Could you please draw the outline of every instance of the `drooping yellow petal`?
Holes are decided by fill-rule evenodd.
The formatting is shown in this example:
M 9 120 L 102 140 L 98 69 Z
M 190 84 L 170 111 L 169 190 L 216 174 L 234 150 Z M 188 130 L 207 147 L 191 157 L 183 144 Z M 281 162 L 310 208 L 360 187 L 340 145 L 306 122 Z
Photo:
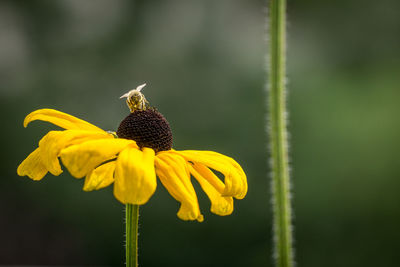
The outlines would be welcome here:
M 116 162 L 114 189 L 114 195 L 118 200 L 124 204 L 134 204 L 141 205 L 146 203 L 154 193 L 157 185 L 154 164 L 155 153 L 153 149 L 144 147 L 142 151 L 135 147 L 128 146 L 120 153 Z
M 200 184 L 200 185 L 205 192 L 209 198 L 211 202 L 211 212 L 221 216 L 230 215 L 233 211 L 233 197 L 225 197 L 221 195 L 224 189 L 224 185 L 214 173 L 202 164 L 197 163 L 192 166 L 188 164 L 190 172 Z
M 246 176 L 243 170 L 239 164 L 235 160 L 231 158 L 216 152 L 210 151 L 204 151 L 186 150 L 184 151 L 173 151 L 176 153 L 181 155 L 188 161 L 195 163 L 200 163 L 206 166 L 216 170 L 220 172 L 224 175 L 224 182 L 225 186 L 223 196 L 232 196 L 238 199 L 243 199 L 247 192 L 247 181 Z
M 48 133 L 40 140 L 39 145 L 41 153 L 40 155 L 43 163 L 49 172 L 56 176 L 62 173 L 61 167 L 58 158 L 61 150 L 71 145 L 82 143 L 91 140 L 101 139 L 114 138 L 112 135 L 105 132 L 97 132 L 82 130 L 65 130 L 63 131 L 51 131 Z
M 106 187 L 114 182 L 114 173 L 116 165 L 116 161 L 112 161 L 101 165 L 93 170 L 86 176 L 84 185 L 83 190 L 86 191 L 98 190 L 102 188 Z
M 61 159 L 64 165 L 74 177 L 81 178 L 85 176 L 90 172 L 96 167 L 102 163 L 116 156 L 122 150 L 129 145 L 136 146 L 136 144 L 133 140 L 121 139 L 100 139 L 98 140 L 93 140 L 85 142 L 81 144 L 73 145 L 69 147 L 62 150 L 60 154 Z
M 180 219 L 185 220 L 197 220 L 202 223 L 203 219 L 203 216 L 200 211 L 197 196 L 190 179 L 190 175 L 186 165 L 187 164 L 181 156 L 171 151 L 167 151 L 158 153 L 155 160 L 156 172 L 162 183 L 168 191 L 175 199 L 181 203 L 180 209 L 177 214 Z
M 70 115 L 53 109 L 39 109 L 27 115 L 24 121 L 24 128 L 31 122 L 35 120 L 40 120 L 49 122 L 54 124 L 62 128 L 67 129 L 84 130 L 91 131 L 104 132 L 103 130 L 94 125 Z
M 36 148 L 18 167 L 17 170 L 17 174 L 20 176 L 27 176 L 34 180 L 40 180 L 47 174 L 47 170 L 43 163 L 42 163 L 40 155 L 41 153 L 40 148 Z

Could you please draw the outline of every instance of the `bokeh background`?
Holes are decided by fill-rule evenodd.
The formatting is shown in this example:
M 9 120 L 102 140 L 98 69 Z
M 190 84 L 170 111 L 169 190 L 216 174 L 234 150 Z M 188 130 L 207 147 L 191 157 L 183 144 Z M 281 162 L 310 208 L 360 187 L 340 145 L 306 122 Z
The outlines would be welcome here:
M 66 171 L 58 177 L 47 175 L 40 183 L 16 175 L 16 167 L 35 147 L 40 138 L 54 126 L 34 121 L 26 130 L 21 126 L 25 115 L 38 108 L 54 108 L 82 118 L 104 129 L 115 130 L 129 111 L 119 96 L 143 82 L 148 84 L 144 91 L 148 100 L 168 118 L 174 134 L 174 148 L 179 149 L 208 149 L 230 155 L 240 162 L 248 175 L 249 191 L 246 199 L 235 202 L 235 212 L 229 217 L 220 217 L 209 213 L 209 203 L 202 191 L 197 190 L 205 219 L 203 223 L 181 221 L 175 216 L 179 205 L 160 184 L 151 200 L 141 208 L 139 244 L 141 266 L 272 266 L 270 187 L 265 119 L 266 109 L 266 1 L 257 0 L 249 1 L 205 1 L 51 0 L 10 1 L 0 0 L 0 114 L 3 127 L 0 133 L 2 148 L 0 159 L 0 265 L 106 265 L 121 266 L 124 262 L 124 245 L 123 206 L 113 198 L 112 187 L 89 193 L 81 191 L 83 180 L 74 179 Z M 293 175 L 296 250 L 298 266 L 398 266 L 400 211 L 399 121 L 400 27 L 400 2 L 396 0 L 368 1 L 355 0 L 323 1 L 309 0 L 288 2 L 288 73 L 292 171 Z

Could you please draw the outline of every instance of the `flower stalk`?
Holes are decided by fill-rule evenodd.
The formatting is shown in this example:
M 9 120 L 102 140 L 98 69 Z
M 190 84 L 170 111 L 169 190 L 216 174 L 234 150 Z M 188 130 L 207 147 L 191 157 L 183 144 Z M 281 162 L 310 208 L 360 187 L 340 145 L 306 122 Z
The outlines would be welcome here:
M 139 209 L 139 205 L 126 204 L 126 267 L 137 267 L 138 265 L 138 225 Z
M 276 266 L 281 267 L 290 267 L 294 266 L 292 242 L 291 219 L 292 215 L 290 199 L 290 181 L 288 155 L 287 126 L 286 123 L 286 90 L 285 86 L 286 68 L 285 64 L 286 44 L 286 0 L 269 0 L 269 74 L 268 78 L 269 98 L 269 134 L 271 150 L 272 184 L 273 222 L 274 250 Z

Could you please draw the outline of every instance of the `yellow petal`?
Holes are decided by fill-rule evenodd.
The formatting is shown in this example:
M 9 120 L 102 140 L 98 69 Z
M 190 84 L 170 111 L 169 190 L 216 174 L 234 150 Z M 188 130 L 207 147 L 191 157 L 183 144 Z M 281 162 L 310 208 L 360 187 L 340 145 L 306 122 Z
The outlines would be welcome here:
M 143 148 L 143 152 L 137 148 L 129 146 L 124 149 L 119 155 L 116 164 L 114 190 L 114 195 L 118 200 L 124 204 L 136 204 L 138 205 L 145 204 L 150 198 L 156 190 L 156 177 L 154 165 L 154 161 L 155 153 L 153 149 L 149 148 Z
M 168 191 L 175 199 L 181 203 L 180 209 L 177 214 L 180 219 L 185 220 L 198 220 L 199 222 L 203 221 L 203 216 L 200 211 L 197 197 L 190 179 L 190 175 L 187 168 L 185 160 L 180 156 L 170 151 L 166 152 L 162 152 L 158 153 L 155 160 L 156 172 L 162 183 Z
M 200 184 L 200 185 L 205 192 L 209 198 L 211 202 L 211 212 L 221 216 L 230 215 L 233 211 L 233 197 L 223 197 L 222 194 L 224 189 L 224 185 L 213 172 L 203 165 L 198 163 L 193 166 L 188 165 L 190 172 Z
M 70 115 L 53 109 L 39 109 L 27 115 L 24 121 L 24 128 L 31 122 L 35 120 L 40 120 L 49 122 L 54 124 L 62 128 L 67 129 L 84 130 L 91 131 L 104 132 L 103 130 L 94 125 Z
M 244 198 L 247 192 L 247 181 L 246 176 L 243 170 L 239 164 L 235 160 L 231 158 L 216 152 L 210 151 L 204 151 L 187 150 L 183 151 L 173 151 L 183 156 L 186 160 L 195 163 L 199 163 L 203 164 L 208 167 L 221 172 L 224 176 L 224 182 L 225 186 L 223 194 L 225 196 L 232 196 L 238 199 Z
M 39 148 L 37 148 L 18 166 L 17 170 L 17 174 L 20 176 L 27 176 L 34 180 L 40 180 L 47 174 L 47 170 L 46 168 L 42 162 L 40 156 L 41 153 Z
M 40 140 L 39 145 L 41 153 L 41 158 L 43 163 L 49 172 L 56 176 L 62 173 L 61 167 L 58 158 L 61 150 L 71 145 L 82 143 L 91 140 L 99 139 L 114 138 L 113 136 L 105 132 L 95 132 L 80 130 L 65 130 L 63 131 L 51 131 L 47 134 Z
M 101 165 L 89 173 L 86 177 L 83 189 L 85 191 L 99 190 L 100 189 L 106 187 L 114 182 L 114 174 L 116 163 L 115 161 L 111 161 Z
M 121 139 L 100 139 L 98 140 L 93 140 L 85 142 L 81 144 L 71 146 L 62 150 L 60 156 L 62 161 L 65 166 L 73 176 L 77 178 L 81 178 L 85 176 L 90 172 L 96 167 L 102 163 L 114 157 L 127 146 L 130 145 L 136 146 L 136 144 L 133 140 Z

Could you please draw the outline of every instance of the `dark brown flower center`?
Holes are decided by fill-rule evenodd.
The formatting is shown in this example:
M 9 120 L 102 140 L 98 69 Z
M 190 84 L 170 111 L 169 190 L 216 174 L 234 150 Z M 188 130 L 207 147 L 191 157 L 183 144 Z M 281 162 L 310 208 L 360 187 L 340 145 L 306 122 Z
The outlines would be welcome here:
M 151 108 L 144 110 L 137 110 L 127 116 L 120 124 L 117 131 L 117 137 L 134 140 L 140 148 L 145 147 L 149 147 L 155 150 L 155 152 L 171 150 L 172 146 L 172 133 L 169 124 L 162 114 Z

